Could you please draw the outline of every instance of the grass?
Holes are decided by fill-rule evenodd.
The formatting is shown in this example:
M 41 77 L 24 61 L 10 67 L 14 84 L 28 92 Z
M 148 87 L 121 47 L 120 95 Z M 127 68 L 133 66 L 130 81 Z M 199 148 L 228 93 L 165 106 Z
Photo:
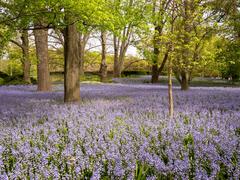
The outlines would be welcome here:
M 100 82 L 100 76 L 96 74 L 89 73 L 85 73 L 85 74 L 80 76 L 80 81 L 83 82 L 93 83 L 96 82 Z M 54 84 L 62 84 L 64 81 L 64 75 L 62 74 L 53 74 L 55 75 L 51 75 L 51 80 L 53 83 Z M 108 77 L 106 81 L 107 82 L 109 83 L 112 82 L 112 78 L 110 77 Z
M 240 87 L 240 82 L 235 82 L 233 83 L 232 81 L 221 79 L 211 78 L 195 77 L 195 79 L 194 77 L 190 83 L 190 86 L 195 87 Z M 130 76 L 126 78 L 122 78 L 121 81 L 123 83 L 151 83 L 151 77 L 149 76 L 137 76 L 133 75 L 135 76 Z M 159 79 L 158 84 L 165 85 L 169 84 L 168 83 L 168 77 L 166 76 L 160 76 Z M 178 86 L 180 85 L 178 81 L 174 78 L 172 80 L 174 86 Z
M 195 77 L 190 83 L 191 88 L 192 87 L 240 87 L 240 82 L 234 82 L 222 79 L 210 78 Z M 151 83 L 151 76 L 149 75 L 143 75 L 131 74 L 127 76 L 125 76 L 122 78 L 116 78 L 112 79 L 112 75 L 109 75 L 109 76 L 106 81 L 108 83 L 116 82 L 119 83 L 130 83 L 138 84 L 147 83 Z M 83 83 L 98 83 L 100 82 L 100 78 L 98 74 L 88 72 L 81 76 L 80 77 L 80 81 Z M 12 84 L 13 85 L 20 84 L 24 84 L 21 78 L 17 76 L 16 77 L 15 79 L 14 77 L 8 78 L 0 78 L 0 85 L 8 85 Z M 62 74 L 51 74 L 51 80 L 53 84 L 62 84 L 64 81 L 64 75 Z M 168 80 L 167 76 L 161 76 L 160 75 L 158 84 L 164 85 L 168 85 Z M 172 79 L 174 87 L 175 86 L 179 86 L 179 82 L 174 78 Z M 34 79 L 34 84 L 36 83 Z

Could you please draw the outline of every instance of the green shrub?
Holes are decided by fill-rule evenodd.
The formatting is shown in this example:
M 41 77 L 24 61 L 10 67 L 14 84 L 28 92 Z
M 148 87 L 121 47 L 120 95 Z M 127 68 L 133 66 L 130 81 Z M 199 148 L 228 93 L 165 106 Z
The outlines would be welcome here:
M 13 76 L 7 76 L 9 77 L 5 78 L 5 80 L 4 84 L 10 85 L 14 85 L 29 84 L 23 80 L 23 75 L 15 75 Z M 32 84 L 36 84 L 37 82 L 35 78 L 31 78 L 31 82 Z
M 131 76 L 136 75 L 136 76 L 141 75 L 147 75 L 151 74 L 147 71 L 123 71 L 122 74 L 123 77 L 127 76 Z
M 5 81 L 4 79 L 0 77 L 0 85 L 2 85 L 6 82 Z

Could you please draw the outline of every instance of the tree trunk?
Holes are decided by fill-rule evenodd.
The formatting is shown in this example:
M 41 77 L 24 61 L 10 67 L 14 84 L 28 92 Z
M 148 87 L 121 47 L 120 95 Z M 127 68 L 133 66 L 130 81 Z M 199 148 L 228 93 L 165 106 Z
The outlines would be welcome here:
M 83 43 L 82 36 L 82 34 L 80 33 L 78 33 L 79 36 L 78 41 L 79 55 L 80 64 L 80 68 L 79 71 L 80 75 L 84 75 L 84 61 L 85 51 L 85 47 Z
M 102 56 L 100 68 L 100 78 L 101 82 L 106 82 L 107 78 L 107 71 L 106 56 L 106 32 L 103 31 L 101 34 L 102 51 Z
M 152 72 L 151 83 L 157 83 L 159 79 L 158 66 L 159 65 L 156 64 L 152 65 Z
M 119 41 L 115 35 L 114 36 L 114 64 L 113 73 L 114 77 L 121 77 L 121 74 L 119 66 Z
M 89 32 L 85 34 L 81 33 L 78 33 L 78 44 L 79 52 L 80 68 L 80 75 L 84 75 L 84 70 L 85 54 L 85 48 L 88 41 L 89 40 L 90 32 Z
M 153 62 L 152 69 L 152 77 L 151 81 L 152 83 L 156 83 L 158 82 L 159 74 L 158 66 L 159 60 L 159 56 L 160 52 L 159 47 L 159 37 L 161 33 L 161 29 L 160 26 L 155 26 L 155 32 L 153 42 L 153 55 L 152 64 Z
M 183 43 L 183 49 L 182 56 L 183 62 L 185 65 L 184 69 L 181 72 L 181 90 L 188 90 L 189 88 L 189 68 L 187 67 L 189 63 L 190 59 L 190 51 L 188 45 L 189 47 L 190 41 L 191 27 L 190 22 L 191 10 L 190 12 L 191 4 L 189 0 L 185 0 L 183 4 L 184 4 L 184 9 L 185 9 L 184 13 L 185 13 L 183 21 L 184 25 L 184 29 L 185 33 L 182 35 L 184 36 Z
M 168 59 L 169 50 L 168 49 L 164 56 L 163 60 L 159 68 L 158 69 L 158 64 L 156 64 L 152 65 L 152 74 L 151 83 L 158 83 L 159 79 L 159 76 L 163 70 L 163 67 L 164 69 L 166 63 Z
M 119 78 L 121 77 L 121 71 L 119 65 L 115 68 L 114 69 L 114 77 Z
M 170 57 L 168 67 L 168 91 L 169 107 L 169 117 L 171 118 L 173 117 L 174 109 L 173 100 L 172 85 L 172 60 Z
M 122 35 L 121 39 L 116 37 L 114 34 L 114 77 L 121 77 L 121 73 L 124 65 L 124 61 L 127 50 L 130 43 L 131 35 L 132 31 L 132 27 L 133 26 L 129 25 L 125 27 L 124 28 L 122 32 L 121 31 Z M 131 5 L 133 1 L 130 1 L 130 3 Z
M 64 31 L 64 63 L 65 61 L 64 68 L 64 72 L 65 70 L 64 77 L 64 102 L 68 102 L 72 103 L 81 101 L 80 100 L 80 89 L 79 64 L 80 66 L 79 59 L 79 54 L 78 37 L 76 25 L 75 23 L 69 23 L 66 27 Z
M 181 86 L 181 90 L 184 90 L 185 91 L 189 89 L 189 76 L 187 72 L 183 71 L 181 74 L 181 83 L 180 81 Z
M 23 78 L 24 82 L 28 83 L 29 84 L 31 83 L 30 74 L 31 63 L 29 57 L 29 45 L 28 32 L 27 30 L 23 30 L 21 38 L 22 42 L 22 46 L 23 60 Z
M 50 91 L 51 89 L 50 76 L 48 64 L 48 30 L 42 28 L 44 28 L 42 25 L 36 24 L 35 25 L 36 30 L 34 30 L 35 41 L 36 49 L 36 53 L 38 61 L 38 68 L 37 66 L 38 76 L 37 78 L 38 82 L 38 91 Z
M 160 67 L 159 66 L 158 74 L 159 72 L 159 76 L 163 70 L 168 59 L 169 51 L 169 49 L 168 49 L 164 56 L 163 60 Z
M 239 41 L 240 41 L 240 35 L 239 20 L 239 6 L 238 8 L 239 4 L 239 1 L 237 0 L 233 0 L 232 7 L 232 13 L 231 15 L 233 19 L 233 21 L 237 23 L 234 23 L 234 27 L 233 27 L 236 34 L 236 40 Z
M 80 67 L 79 71 L 80 75 L 84 75 L 84 62 L 85 50 L 81 47 L 79 50 L 79 55 L 80 53 L 79 57 L 80 55 L 79 61 L 80 59 Z
M 121 77 L 121 74 L 123 69 L 125 57 L 128 46 L 128 44 L 124 41 L 122 41 L 121 43 L 120 54 L 119 52 L 118 62 L 119 60 L 118 65 L 118 67 L 116 73 L 118 76 L 119 77 Z

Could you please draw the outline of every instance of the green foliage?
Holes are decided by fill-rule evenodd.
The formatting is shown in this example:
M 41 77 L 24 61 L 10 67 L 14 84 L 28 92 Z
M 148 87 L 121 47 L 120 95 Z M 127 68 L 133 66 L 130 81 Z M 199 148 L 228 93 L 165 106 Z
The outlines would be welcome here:
M 220 49 L 216 57 L 218 61 L 224 63 L 225 65 L 222 69 L 223 77 L 226 78 L 232 78 L 233 81 L 236 81 L 240 79 L 240 46 L 239 42 L 235 42 L 227 41 L 225 45 L 224 43 L 221 48 L 220 46 L 219 49 Z
M 194 0 L 190 5 L 190 1 L 186 1 L 185 6 L 181 8 L 181 12 L 186 15 L 177 17 L 174 24 L 173 23 L 174 29 L 174 33 L 175 34 L 171 35 L 174 49 L 172 55 L 174 59 L 174 65 L 175 63 L 174 70 L 176 72 L 180 72 L 184 71 L 190 73 L 190 74 L 198 68 L 202 64 L 208 64 L 209 57 L 206 59 L 207 53 L 205 47 L 211 40 L 213 29 L 208 23 L 212 20 L 210 15 L 208 18 L 204 17 L 208 14 L 204 14 L 208 11 L 208 6 L 204 5 L 199 5 L 204 2 Z
M 6 82 L 5 81 L 4 79 L 0 77 L 0 85 L 2 85 Z
M 146 180 L 148 176 L 154 175 L 154 168 L 146 164 L 140 162 L 136 162 L 136 166 L 135 177 L 136 180 Z
M 4 79 L 3 83 L 6 84 L 12 84 L 16 85 L 21 84 L 27 84 L 23 80 L 22 57 L 22 53 L 20 48 L 15 46 L 16 45 L 9 44 L 9 45 L 5 47 L 9 50 L 4 53 L 4 58 L 0 60 L 1 62 L 1 70 L 0 77 Z M 36 63 L 37 65 L 35 54 L 35 50 L 30 49 L 30 59 L 32 64 L 31 69 L 31 80 L 33 84 L 36 84 L 36 74 Z
M 49 67 L 51 72 L 59 72 L 63 71 L 64 67 L 64 63 L 63 50 L 64 49 L 60 48 L 56 50 L 51 49 L 50 48 L 48 52 L 49 54 Z
M 238 80 L 240 68 L 239 57 L 239 43 L 235 41 L 239 32 L 239 11 L 239 3 L 234 8 L 230 2 L 220 2 L 206 3 L 202 1 L 195 0 L 191 1 L 191 6 L 187 7 L 182 1 L 174 1 L 175 6 L 171 3 L 167 4 L 167 1 L 155 0 L 151 1 L 139 0 L 124 0 L 120 1 L 116 0 L 51 0 L 47 1 L 43 0 L 11 0 L 9 1 L 1 1 L 0 4 L 2 11 L 0 15 L 0 53 L 5 51 L 9 58 L 7 65 L 4 71 L 11 75 L 22 74 L 21 61 L 21 52 L 15 48 L 6 49 L 8 43 L 11 38 L 16 36 L 16 31 L 23 29 L 30 29 L 34 28 L 34 24 L 41 22 L 47 28 L 54 28 L 61 31 L 69 24 L 76 22 L 79 31 L 84 32 L 104 30 L 109 31 L 118 37 L 120 41 L 126 42 L 137 47 L 139 52 L 147 60 L 137 62 L 139 58 L 131 57 L 127 57 L 124 65 L 127 71 L 140 71 L 142 72 L 133 74 L 141 74 L 150 70 L 150 66 L 154 63 L 160 64 L 165 54 L 168 50 L 169 44 L 173 45 L 169 58 L 173 58 L 175 71 L 189 71 L 190 76 L 220 76 L 221 71 L 224 77 L 230 77 L 234 80 Z M 64 62 L 63 59 L 63 48 L 56 50 L 49 50 L 50 64 L 50 69 L 58 72 L 63 71 Z M 101 59 L 101 54 L 96 52 L 86 52 L 85 70 L 98 72 Z M 222 41 L 222 36 L 213 36 L 213 34 L 217 34 L 218 26 L 222 27 L 221 31 L 222 35 L 234 41 L 234 43 L 229 43 L 217 50 L 215 42 L 220 39 Z M 30 74 L 36 78 L 36 59 L 31 51 L 31 58 L 33 67 Z M 219 25 L 215 20 L 220 17 L 214 11 L 225 12 L 222 25 Z M 107 56 L 108 71 L 113 71 L 113 55 Z M 153 53 L 154 42 L 160 52 L 157 58 Z M 162 28 L 162 31 L 158 31 L 155 27 Z M 66 15 L 71 17 L 67 20 Z M 209 14 L 214 15 L 208 17 Z
M 8 43 L 8 42 L 12 36 L 12 31 L 8 28 L 0 23 L 0 57 L 3 55 L 5 48 Z
M 208 77 L 221 77 L 221 73 L 222 69 L 225 65 L 225 63 L 218 61 L 216 58 L 218 51 L 219 51 L 217 47 L 219 42 L 223 40 L 220 37 L 216 36 L 212 36 L 212 37 L 207 39 L 202 43 L 201 48 L 200 54 L 198 54 L 198 56 L 197 63 L 194 64 L 194 68 L 192 72 L 192 76 L 195 77 L 195 76 Z
M 138 77 L 142 75 L 149 75 L 150 74 L 149 71 L 143 71 L 139 70 L 137 71 L 133 71 L 129 70 L 131 71 L 123 71 L 122 74 L 123 77 Z
M 6 174 L 9 175 L 9 173 L 10 173 L 14 171 L 17 158 L 13 155 L 12 147 L 8 146 L 4 151 L 2 157 L 3 155 L 3 163 Z
M 7 85 L 16 85 L 29 84 L 25 82 L 23 80 L 23 75 L 15 74 L 17 75 L 10 76 L 4 79 L 4 84 Z M 36 79 L 32 78 L 31 77 L 31 82 L 32 84 L 36 84 L 37 83 Z

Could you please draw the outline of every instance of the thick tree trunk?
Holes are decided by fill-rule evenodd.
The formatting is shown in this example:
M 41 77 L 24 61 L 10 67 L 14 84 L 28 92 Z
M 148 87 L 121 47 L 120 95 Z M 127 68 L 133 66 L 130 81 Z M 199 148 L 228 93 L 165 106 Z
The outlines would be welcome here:
M 118 66 L 114 68 L 114 77 L 119 78 L 121 77 L 121 71 L 119 66 Z
M 103 31 L 101 34 L 101 38 L 102 50 L 102 56 L 100 68 L 100 78 L 101 82 L 106 82 L 107 78 L 107 71 L 106 56 L 106 32 Z
M 159 79 L 159 77 L 164 68 L 166 63 L 168 59 L 169 49 L 165 54 L 162 62 L 159 68 L 158 69 L 158 64 L 156 64 L 152 65 L 152 74 L 151 83 L 158 83 Z M 155 55 L 157 55 L 156 53 Z
M 72 103 L 80 101 L 80 86 L 79 67 L 80 63 L 79 62 L 79 55 L 78 36 L 77 31 L 76 24 L 68 24 L 64 31 L 64 63 L 65 61 L 64 68 L 65 71 L 64 76 L 64 102 L 68 102 Z
M 114 77 L 121 77 L 121 73 L 124 65 L 124 61 L 127 50 L 130 42 L 132 31 L 132 26 L 130 25 L 124 28 L 122 32 L 122 35 L 121 39 L 116 37 L 114 34 Z M 132 1 L 130 1 L 130 4 L 132 4 Z
M 36 49 L 36 53 L 38 61 L 38 68 L 37 66 L 38 76 L 37 78 L 38 82 L 38 91 L 50 91 L 51 89 L 50 77 L 48 61 L 48 30 L 42 28 L 45 28 L 41 25 L 35 25 L 36 30 L 34 30 L 35 41 Z
M 184 90 L 185 91 L 189 89 L 189 76 L 187 72 L 183 71 L 181 74 L 181 83 L 180 81 L 181 86 L 181 90 Z
M 179 72 L 177 69 L 175 72 L 174 70 L 175 76 L 177 80 L 180 84 L 181 86 L 181 90 L 188 90 L 189 88 L 190 77 L 188 72 L 186 71 Z
M 183 4 L 184 4 L 184 6 L 185 12 L 184 10 L 185 15 L 183 20 L 184 25 L 184 29 L 185 33 L 182 35 L 184 35 L 183 44 L 184 45 L 182 54 L 182 58 L 185 65 L 184 70 L 183 68 L 180 74 L 181 74 L 181 90 L 188 90 L 189 88 L 189 68 L 187 67 L 189 63 L 190 59 L 190 51 L 188 46 L 189 46 L 191 39 L 190 40 L 191 29 L 190 18 L 191 14 L 190 14 L 191 12 L 190 7 L 191 9 L 191 4 L 189 0 L 185 0 Z
M 151 83 L 157 83 L 159 79 L 158 66 L 159 65 L 156 64 L 152 65 L 152 72 Z
M 121 74 L 119 66 L 119 41 L 115 35 L 114 36 L 114 64 L 113 73 L 114 77 L 121 77 Z
M 128 46 L 124 40 L 121 44 L 121 45 L 118 61 L 119 61 L 118 64 L 118 68 L 116 72 L 116 74 L 119 76 L 117 77 L 121 77 L 121 74 L 123 69 L 125 57 Z
M 152 83 L 156 83 L 158 82 L 159 74 L 158 66 L 159 60 L 159 56 L 160 52 L 159 47 L 159 37 L 161 33 L 161 29 L 160 26 L 155 26 L 155 32 L 153 42 L 153 55 L 152 64 L 153 62 L 152 69 L 152 77 L 151 81 Z
M 31 63 L 29 57 L 29 45 L 28 32 L 27 30 L 23 30 L 21 38 L 22 42 L 22 47 L 23 59 L 22 64 L 23 62 L 23 78 L 24 82 L 31 84 L 29 83 L 31 83 L 30 74 Z

